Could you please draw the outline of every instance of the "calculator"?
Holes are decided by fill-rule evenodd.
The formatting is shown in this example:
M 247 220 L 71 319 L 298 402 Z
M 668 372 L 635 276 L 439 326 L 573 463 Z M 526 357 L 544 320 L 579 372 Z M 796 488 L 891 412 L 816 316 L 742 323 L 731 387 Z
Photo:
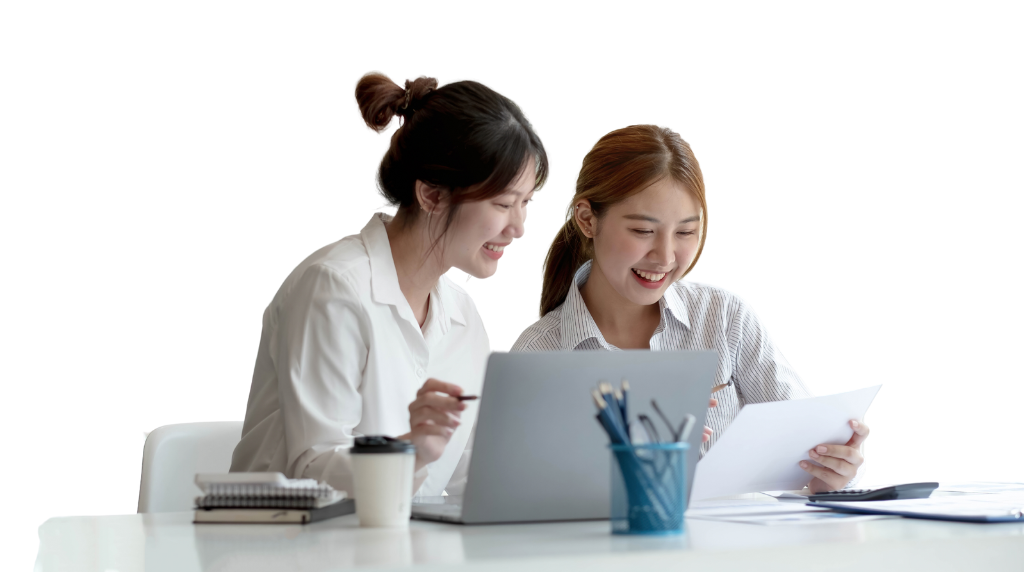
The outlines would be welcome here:
M 807 497 L 809 501 L 836 502 L 861 501 L 872 501 L 906 499 L 928 498 L 938 486 L 938 482 L 923 482 L 919 483 L 904 484 L 875 489 L 847 489 L 813 494 Z

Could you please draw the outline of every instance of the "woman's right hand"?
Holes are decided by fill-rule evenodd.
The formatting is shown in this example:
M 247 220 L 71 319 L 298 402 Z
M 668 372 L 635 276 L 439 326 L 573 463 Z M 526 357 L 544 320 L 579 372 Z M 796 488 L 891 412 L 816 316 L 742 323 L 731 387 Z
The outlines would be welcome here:
M 713 430 L 709 427 L 705 425 L 704 430 L 702 437 L 702 442 L 707 442 L 710 440 Z M 711 397 L 709 401 L 709 408 L 717 407 L 718 402 L 717 398 Z
M 456 385 L 431 378 L 426 380 L 417 393 L 417 398 L 409 406 L 411 431 L 399 438 L 411 441 L 416 447 L 416 471 L 440 458 L 453 433 L 460 424 L 461 412 L 468 406 L 455 398 L 463 393 L 462 388 Z

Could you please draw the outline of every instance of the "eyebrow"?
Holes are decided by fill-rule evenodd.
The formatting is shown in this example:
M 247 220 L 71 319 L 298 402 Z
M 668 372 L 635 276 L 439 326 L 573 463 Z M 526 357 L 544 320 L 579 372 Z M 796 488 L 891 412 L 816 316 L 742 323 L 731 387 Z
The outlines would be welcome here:
M 532 189 L 531 191 L 525 192 L 510 190 L 506 190 L 502 195 L 513 195 L 517 197 L 517 198 L 523 196 L 536 192 L 536 189 Z
M 622 217 L 629 220 L 636 220 L 649 222 L 657 224 L 661 222 L 660 220 L 652 216 L 641 214 L 629 214 Z M 681 224 L 700 221 L 700 215 L 695 215 L 679 221 L 679 224 Z

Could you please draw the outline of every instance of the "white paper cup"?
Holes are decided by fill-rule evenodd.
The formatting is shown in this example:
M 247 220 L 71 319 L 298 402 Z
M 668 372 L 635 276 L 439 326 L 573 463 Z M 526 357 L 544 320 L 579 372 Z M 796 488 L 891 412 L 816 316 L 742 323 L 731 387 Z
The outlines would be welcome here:
M 385 437 L 358 437 L 350 452 L 354 470 L 355 498 L 356 510 L 361 527 L 407 527 L 410 519 L 412 489 L 415 464 L 415 447 L 411 442 Z

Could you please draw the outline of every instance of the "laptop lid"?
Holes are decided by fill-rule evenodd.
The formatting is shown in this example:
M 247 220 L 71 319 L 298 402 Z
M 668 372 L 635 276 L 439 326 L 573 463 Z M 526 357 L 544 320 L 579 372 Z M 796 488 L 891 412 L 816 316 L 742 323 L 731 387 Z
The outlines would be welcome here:
M 594 519 L 609 518 L 611 461 L 607 436 L 598 423 L 591 393 L 602 379 L 618 387 L 623 378 L 630 381 L 629 414 L 633 423 L 640 412 L 655 418 L 650 402 L 653 397 L 672 422 L 680 423 L 687 412 L 697 416 L 697 429 L 691 433 L 686 477 L 687 497 L 692 483 L 711 390 L 714 384 L 718 358 L 717 352 L 627 350 L 560 352 L 492 353 L 489 359 L 478 415 L 467 485 L 462 501 L 462 522 L 469 523 Z

